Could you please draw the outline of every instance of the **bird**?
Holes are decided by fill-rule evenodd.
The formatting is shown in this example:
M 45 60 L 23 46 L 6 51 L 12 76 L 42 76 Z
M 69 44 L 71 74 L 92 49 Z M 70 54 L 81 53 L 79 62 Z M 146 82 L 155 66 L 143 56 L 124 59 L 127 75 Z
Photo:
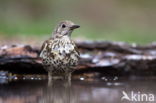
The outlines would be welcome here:
M 79 52 L 75 43 L 71 38 L 72 31 L 80 27 L 79 25 L 75 24 L 71 21 L 67 20 L 65 20 L 60 22 L 59 23 L 56 27 L 54 31 L 49 39 L 44 41 L 41 47 L 40 57 L 42 60 L 42 62 L 43 66 L 48 73 L 48 79 L 51 80 L 52 80 L 55 75 L 62 76 L 63 76 L 64 79 L 70 81 L 71 79 L 71 75 L 74 70 L 74 69 L 78 64 L 78 63 L 80 56 Z

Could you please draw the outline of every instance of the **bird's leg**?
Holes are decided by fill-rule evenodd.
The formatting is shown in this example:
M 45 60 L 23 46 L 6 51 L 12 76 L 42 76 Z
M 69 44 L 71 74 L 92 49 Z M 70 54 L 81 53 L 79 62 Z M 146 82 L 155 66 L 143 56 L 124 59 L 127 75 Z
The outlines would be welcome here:
M 64 79 L 65 77 L 65 82 L 66 86 L 70 86 L 71 84 L 71 72 L 67 72 L 66 71 L 65 75 Z
M 65 75 L 65 80 L 71 81 L 71 72 L 66 72 Z
M 52 83 L 53 78 L 52 77 L 52 72 L 50 70 L 48 73 L 48 82 L 51 83 Z
M 68 73 L 68 81 L 71 81 L 71 73 L 72 72 Z
M 48 86 L 52 86 L 53 84 L 53 75 L 52 71 L 49 71 L 48 74 Z

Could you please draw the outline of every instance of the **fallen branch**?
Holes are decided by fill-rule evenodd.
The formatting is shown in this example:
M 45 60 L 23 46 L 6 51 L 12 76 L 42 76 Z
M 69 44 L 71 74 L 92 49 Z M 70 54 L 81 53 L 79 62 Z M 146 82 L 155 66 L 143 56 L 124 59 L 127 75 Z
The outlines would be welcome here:
M 132 76 L 130 75 L 143 76 L 156 75 L 156 45 L 152 44 L 147 46 L 131 45 L 125 43 L 119 42 L 110 42 L 102 41 L 94 42 L 90 41 L 88 42 L 77 42 L 77 45 L 81 54 L 81 58 L 79 62 L 79 64 L 75 69 L 74 75 L 75 74 L 82 74 L 91 73 L 95 74 L 99 76 L 107 75 L 108 76 Z M 45 74 L 46 72 L 43 68 L 41 61 L 42 60 L 38 57 L 40 50 L 41 49 L 34 47 L 29 46 L 31 45 L 14 45 L 10 46 L 4 46 L 0 47 L 0 70 L 7 71 L 14 73 L 31 74 Z

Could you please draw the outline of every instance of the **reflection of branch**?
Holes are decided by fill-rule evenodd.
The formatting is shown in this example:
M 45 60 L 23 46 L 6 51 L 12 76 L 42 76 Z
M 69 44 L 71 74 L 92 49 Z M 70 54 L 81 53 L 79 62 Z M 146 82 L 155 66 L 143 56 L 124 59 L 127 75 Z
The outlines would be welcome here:
M 75 69 L 74 75 L 75 74 L 82 74 L 90 72 L 94 73 L 97 72 L 102 74 L 105 75 L 105 74 L 111 76 L 118 75 L 127 76 L 135 73 L 137 75 L 147 75 L 156 74 L 155 67 L 156 69 L 156 55 L 155 57 L 156 51 L 156 45 L 154 44 L 153 44 L 146 46 L 130 45 L 125 43 L 117 42 L 77 42 L 77 45 L 81 54 L 81 58 L 79 62 L 79 64 Z M 0 70 L 2 70 L 9 71 L 14 73 L 35 74 L 45 74 L 46 72 L 43 68 L 41 63 L 41 59 L 38 57 L 39 53 L 39 48 L 34 48 L 28 45 L 14 45 L 10 46 L 4 46 L 0 47 Z M 150 73 L 146 72 L 149 70 Z M 12 68 L 12 67 L 16 67 L 17 68 Z

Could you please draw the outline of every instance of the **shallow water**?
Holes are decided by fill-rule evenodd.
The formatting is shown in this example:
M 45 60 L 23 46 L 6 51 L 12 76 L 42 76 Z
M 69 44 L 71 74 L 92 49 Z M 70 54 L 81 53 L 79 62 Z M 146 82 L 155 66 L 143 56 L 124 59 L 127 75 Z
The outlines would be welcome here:
M 84 79 L 78 80 L 73 80 L 70 85 L 68 82 L 67 82 L 60 80 L 56 80 L 52 83 L 49 85 L 47 80 L 18 80 L 10 82 L 1 83 L 0 86 L 0 103 L 138 103 L 136 102 L 135 101 L 121 100 L 121 99 L 123 95 L 123 91 L 127 93 L 129 97 L 131 95 L 131 91 L 139 95 L 138 96 L 142 94 L 142 93 L 147 94 L 148 98 L 148 94 L 152 94 L 152 95 L 156 96 L 156 89 L 155 84 L 156 86 L 155 78 L 132 79 L 122 79 L 118 78 L 117 80 L 113 79 L 109 79 L 105 77 L 106 78 L 102 78 L 102 80 L 82 80 Z M 147 98 L 143 98 L 145 100 L 140 102 L 139 103 L 156 103 L 154 102 L 146 102 L 145 99 L 149 99 Z

